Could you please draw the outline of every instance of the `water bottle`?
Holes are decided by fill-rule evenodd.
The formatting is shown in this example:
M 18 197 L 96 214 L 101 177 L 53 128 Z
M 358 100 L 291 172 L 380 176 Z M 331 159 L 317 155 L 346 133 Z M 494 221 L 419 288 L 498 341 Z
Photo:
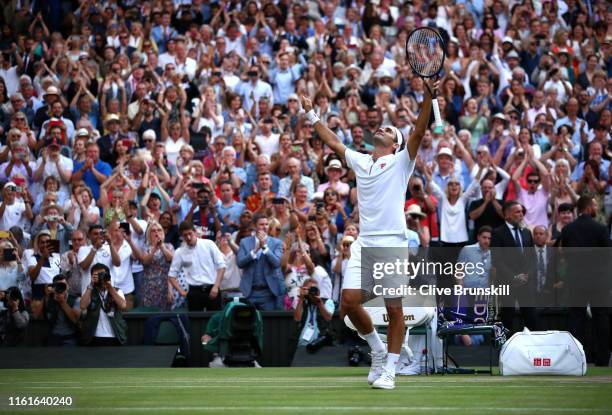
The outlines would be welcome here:
M 422 351 L 422 354 L 420 358 L 420 374 L 427 374 L 428 369 L 427 365 L 428 361 L 427 362 L 428 356 L 427 357 L 428 352 L 426 348 L 425 347 Z

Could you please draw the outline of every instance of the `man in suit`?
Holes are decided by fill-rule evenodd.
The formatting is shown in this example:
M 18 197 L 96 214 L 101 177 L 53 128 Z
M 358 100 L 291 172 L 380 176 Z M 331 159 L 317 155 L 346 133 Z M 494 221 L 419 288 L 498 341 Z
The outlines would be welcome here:
M 492 252 L 492 262 L 496 284 L 507 284 L 510 288 L 510 295 L 499 298 L 501 306 L 501 319 L 505 327 L 512 332 L 515 312 L 515 302 L 519 300 L 520 310 L 523 325 L 533 330 L 536 326 L 536 309 L 522 305 L 533 305 L 533 295 L 535 291 L 536 281 L 531 274 L 535 268 L 534 243 L 530 231 L 521 227 L 524 216 L 524 207 L 516 201 L 508 201 L 503 205 L 504 224 L 494 229 L 491 242 Z
M 280 240 L 267 235 L 268 225 L 268 218 L 263 215 L 255 215 L 254 220 L 256 235 L 247 237 L 241 240 L 237 260 L 238 267 L 244 270 L 240 285 L 240 290 L 245 296 L 257 309 L 265 311 L 281 309 L 284 291 L 284 281 L 280 265 L 280 261 L 282 254 L 282 244 Z
M 595 348 L 593 355 L 594 363 L 598 366 L 608 366 L 610 355 L 610 310 L 607 306 L 610 302 L 610 292 L 609 269 L 610 257 L 609 253 L 600 248 L 606 248 L 611 246 L 609 234 L 605 226 L 595 220 L 598 210 L 597 201 L 591 197 L 581 196 L 577 202 L 578 218 L 563 228 L 560 238 L 560 244 L 567 262 L 567 291 L 573 296 L 568 299 L 569 311 L 569 325 L 571 333 L 586 346 L 585 341 L 587 318 L 586 307 L 589 303 L 594 326 L 593 333 Z M 580 249 L 586 247 L 590 249 Z
M 558 257 L 556 249 L 548 246 L 549 238 L 549 233 L 545 226 L 539 225 L 534 228 L 532 232 L 534 241 L 535 261 L 531 274 L 535 279 L 535 303 L 538 309 L 538 317 L 542 309 L 558 306 L 560 299 L 560 295 L 563 284 L 560 280 L 557 265 Z

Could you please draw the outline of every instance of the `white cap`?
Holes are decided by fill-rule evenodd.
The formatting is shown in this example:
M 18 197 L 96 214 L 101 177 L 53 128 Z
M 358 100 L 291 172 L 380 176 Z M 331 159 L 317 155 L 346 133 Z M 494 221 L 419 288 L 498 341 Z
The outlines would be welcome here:
M 450 148 L 446 147 L 441 147 L 436 156 L 437 157 L 441 156 L 442 155 L 446 155 L 452 158 L 453 158 L 453 154 Z
M 154 130 L 153 129 L 149 129 L 143 132 L 142 137 L 143 139 L 148 138 L 155 140 L 156 140 L 156 134 Z
M 88 136 L 90 135 L 89 131 L 85 128 L 80 128 L 77 132 L 76 136 L 79 137 L 84 136 Z

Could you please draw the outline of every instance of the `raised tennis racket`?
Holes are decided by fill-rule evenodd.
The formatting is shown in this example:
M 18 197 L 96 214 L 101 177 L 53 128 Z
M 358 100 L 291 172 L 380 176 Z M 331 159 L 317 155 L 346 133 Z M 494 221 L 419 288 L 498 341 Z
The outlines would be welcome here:
M 415 73 L 422 78 L 437 78 L 442 70 L 445 58 L 445 44 L 440 34 L 435 29 L 428 27 L 421 27 L 412 31 L 408 37 L 406 47 L 407 61 Z M 440 114 L 439 105 L 436 96 L 435 91 L 430 91 L 432 94 L 432 105 L 434 113 L 435 123 L 436 127 L 442 127 L 443 123 Z

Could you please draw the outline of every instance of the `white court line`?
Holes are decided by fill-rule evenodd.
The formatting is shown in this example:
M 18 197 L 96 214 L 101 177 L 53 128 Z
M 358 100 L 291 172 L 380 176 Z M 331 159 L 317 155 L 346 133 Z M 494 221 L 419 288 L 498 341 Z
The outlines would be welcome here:
M 81 389 L 85 390 L 90 389 L 160 389 L 243 389 L 247 388 L 252 389 L 309 389 L 322 390 L 322 385 L 291 385 L 281 384 L 259 385 L 208 385 L 204 384 L 200 385 L 146 385 L 148 384 L 137 385 L 133 384 L 127 385 L 98 384 L 94 386 L 62 386 L 62 389 Z M 451 388 L 456 389 L 475 388 L 480 389 L 497 388 L 497 385 L 429 385 L 405 384 L 407 389 L 430 389 Z M 591 389 L 596 388 L 600 385 L 536 385 L 541 389 Z M 332 389 L 338 389 L 361 388 L 365 385 L 365 381 L 362 381 L 358 384 L 338 384 L 325 386 L 325 390 Z M 19 389 L 47 390 L 52 387 L 47 386 L 27 386 L 19 385 Z M 532 389 L 535 385 L 504 385 L 504 388 L 519 389 Z M 400 381 L 399 386 L 403 385 Z
M 480 383 L 487 384 L 521 382 L 528 383 L 532 385 L 539 382 L 548 383 L 576 385 L 581 384 L 597 384 L 601 383 L 610 384 L 610 380 L 606 379 L 590 378 L 578 378 L 571 380 L 564 377 L 556 377 L 552 378 L 535 376 L 531 377 L 489 377 L 454 379 L 442 377 L 435 379 L 419 376 L 398 376 L 398 380 L 402 383 L 410 383 L 451 384 Z M 334 382 L 359 383 L 364 383 L 365 377 L 357 377 L 343 378 L 323 377 L 295 378 L 285 378 L 281 377 L 276 379 L 266 378 L 223 378 L 219 379 L 211 378 L 179 379 L 147 379 L 147 382 L 168 384 L 177 383 L 202 383 L 206 384 L 215 383 L 260 383 L 283 384 L 294 382 L 315 382 L 319 384 L 323 380 L 329 380 Z M 26 385 L 31 384 L 58 385 L 81 384 L 81 382 L 72 380 L 68 381 L 22 381 L 16 379 L 11 382 L 0 382 L 0 385 Z M 88 384 L 117 384 L 115 380 L 101 381 L 89 381 Z M 125 381 L 121 384 L 141 384 L 141 380 Z
M 545 412 L 578 414 L 599 413 L 609 413 L 609 408 L 574 408 L 540 407 L 511 408 L 491 407 L 441 406 L 374 406 L 302 406 L 190 406 L 174 407 L 170 406 L 162 407 L 110 407 L 66 407 L 61 410 L 96 412 L 121 411 L 129 412 L 142 411 L 196 411 L 205 412 L 240 411 L 268 411 L 272 412 L 285 411 L 296 411 L 301 412 L 305 410 L 314 411 L 335 411 L 366 412 L 370 413 L 374 411 L 382 413 L 393 410 L 405 412 L 414 411 L 423 412 L 450 411 L 462 413 L 474 412 L 503 413 L 524 413 Z M 23 409 L 36 409 L 23 407 Z

